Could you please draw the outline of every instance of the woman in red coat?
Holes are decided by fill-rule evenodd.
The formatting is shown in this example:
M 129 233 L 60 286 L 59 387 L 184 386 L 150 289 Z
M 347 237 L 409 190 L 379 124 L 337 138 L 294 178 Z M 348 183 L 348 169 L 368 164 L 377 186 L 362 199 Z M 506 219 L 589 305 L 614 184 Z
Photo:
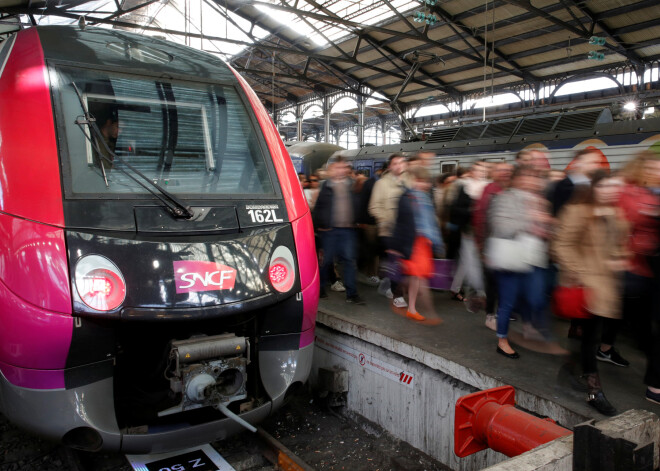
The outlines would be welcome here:
M 660 244 L 660 155 L 648 150 L 640 153 L 625 169 L 626 186 L 621 196 L 619 205 L 631 227 L 631 232 L 628 241 L 628 250 L 632 253 L 630 266 L 625 274 L 624 293 L 624 315 L 632 322 L 638 340 L 648 359 L 648 363 L 645 381 L 648 387 L 645 397 L 652 402 L 660 403 L 660 350 L 658 332 L 660 328 L 659 307 L 653 297 L 657 295 L 658 273 L 654 273 L 658 264 L 658 248 Z

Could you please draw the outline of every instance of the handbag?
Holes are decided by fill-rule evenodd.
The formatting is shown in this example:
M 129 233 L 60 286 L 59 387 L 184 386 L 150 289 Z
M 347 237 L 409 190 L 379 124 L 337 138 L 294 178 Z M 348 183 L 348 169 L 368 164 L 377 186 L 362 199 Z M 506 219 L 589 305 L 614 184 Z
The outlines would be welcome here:
M 559 317 L 570 319 L 587 319 L 593 316 L 586 308 L 586 287 L 577 285 L 579 286 L 557 286 L 553 292 L 552 297 L 552 311 Z
M 491 270 L 518 272 L 527 272 L 532 270 L 531 266 L 528 262 L 525 249 L 525 243 L 518 237 L 511 239 L 489 237 L 486 241 L 484 251 L 485 263 Z
M 450 259 L 434 259 L 433 262 L 434 265 L 432 277 L 428 282 L 431 289 L 442 290 L 449 290 L 453 281 L 453 278 L 455 261 Z
M 548 264 L 548 250 L 546 242 L 542 239 L 533 235 L 523 233 L 516 238 L 521 242 L 522 257 L 525 262 L 533 267 L 547 268 Z

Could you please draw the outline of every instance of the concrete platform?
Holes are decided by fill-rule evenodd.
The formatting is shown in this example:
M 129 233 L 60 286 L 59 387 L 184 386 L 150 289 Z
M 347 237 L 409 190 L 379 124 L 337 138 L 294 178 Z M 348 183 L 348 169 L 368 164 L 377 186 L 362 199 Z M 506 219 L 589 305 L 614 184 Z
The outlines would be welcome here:
M 352 377 L 349 389 L 349 407 L 388 428 L 395 434 L 455 469 L 481 469 L 505 458 L 492 452 L 479 452 L 487 455 L 475 460 L 453 458 L 453 427 L 453 406 L 455 398 L 473 391 L 505 385 L 515 386 L 517 404 L 528 411 L 557 420 L 560 425 L 569 428 L 590 418 L 601 419 L 605 418 L 586 404 L 585 395 L 557 382 L 557 373 L 567 357 L 529 350 L 513 343 L 522 358 L 511 360 L 496 353 L 496 334 L 484 326 L 485 316 L 468 312 L 463 303 L 451 300 L 448 292 L 434 291 L 435 308 L 443 321 L 440 325 L 422 325 L 406 318 L 372 287 L 360 283 L 358 290 L 368 305 L 360 306 L 345 303 L 345 294 L 329 291 L 329 298 L 320 300 L 317 333 L 319 338 L 350 347 L 344 363 L 336 362 L 337 354 L 321 342 L 317 343 L 315 363 L 326 366 L 336 363 L 343 368 L 348 364 Z M 643 378 L 645 367 L 644 357 L 624 331 L 617 342 L 617 350 L 632 363 L 630 367 L 622 368 L 608 363 L 598 362 L 605 393 L 620 413 L 630 409 L 644 409 L 660 415 L 660 407 L 645 400 Z M 438 384 L 438 393 L 447 396 L 445 401 L 417 399 L 414 391 L 397 392 L 387 411 L 381 411 L 372 403 L 380 401 L 378 391 L 383 390 L 387 396 L 390 387 L 379 383 L 376 392 L 369 389 L 376 376 L 362 372 L 361 363 L 350 366 L 350 353 L 366 350 L 403 371 L 418 371 L 415 379 L 420 381 L 418 395 L 432 395 L 432 384 Z M 409 412 L 416 407 L 426 410 L 413 414 L 427 419 L 437 416 L 443 430 L 425 432 L 433 420 L 407 437 L 404 423 L 397 425 L 392 416 L 400 416 L 402 412 L 390 410 L 398 405 Z M 579 341 L 567 339 L 568 321 L 552 319 L 558 347 L 578 351 Z M 518 322 L 511 322 L 512 337 L 523 338 L 514 332 L 521 327 Z M 455 392 L 442 389 L 440 383 L 453 384 Z M 427 410 L 434 407 L 442 407 L 444 411 Z M 412 421 L 407 427 L 417 427 Z

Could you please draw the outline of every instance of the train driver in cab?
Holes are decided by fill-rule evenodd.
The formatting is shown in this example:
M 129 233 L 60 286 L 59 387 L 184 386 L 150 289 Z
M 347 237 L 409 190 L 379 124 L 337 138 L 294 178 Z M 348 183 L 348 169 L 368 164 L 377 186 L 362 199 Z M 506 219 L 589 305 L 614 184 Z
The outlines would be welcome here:
M 118 111 L 116 107 L 108 107 L 104 112 L 96 114 L 97 118 L 97 125 L 103 140 L 98 138 L 96 143 L 98 147 L 97 152 L 101 152 L 98 156 L 105 170 L 111 169 L 113 166 L 114 155 L 116 148 L 120 128 L 119 123 Z

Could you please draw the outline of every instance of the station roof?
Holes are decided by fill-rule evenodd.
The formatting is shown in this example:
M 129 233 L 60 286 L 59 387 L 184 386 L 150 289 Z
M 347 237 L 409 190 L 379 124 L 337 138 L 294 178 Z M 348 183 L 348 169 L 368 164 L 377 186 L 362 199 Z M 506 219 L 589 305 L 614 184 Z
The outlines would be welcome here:
M 144 34 L 158 35 L 221 55 L 245 76 L 267 104 L 276 105 L 295 102 L 313 93 L 322 94 L 342 90 L 369 95 L 375 91 L 388 101 L 396 97 L 402 107 L 450 97 L 475 96 L 487 87 L 489 91 L 515 90 L 523 85 L 534 88 L 543 81 L 625 68 L 642 73 L 645 66 L 660 59 L 660 11 L 657 0 L 300 0 L 58 0 L 0 0 L 0 36 L 34 24 L 77 23 L 82 16 L 87 25 L 131 29 Z

